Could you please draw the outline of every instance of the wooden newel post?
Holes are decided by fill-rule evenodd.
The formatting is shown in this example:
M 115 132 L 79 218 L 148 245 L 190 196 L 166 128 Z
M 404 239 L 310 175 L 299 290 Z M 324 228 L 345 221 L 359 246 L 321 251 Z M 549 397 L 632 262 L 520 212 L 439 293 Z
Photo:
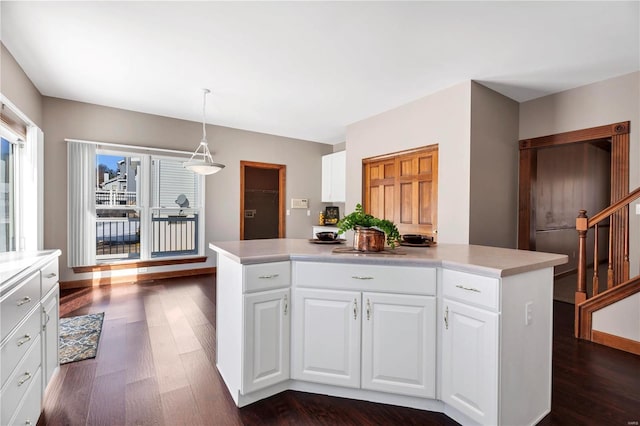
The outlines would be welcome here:
M 586 289 L 586 264 L 587 260 L 586 243 L 588 224 L 588 219 L 586 214 L 586 210 L 580 210 L 577 218 L 576 219 L 576 229 L 578 233 L 578 254 L 577 277 L 577 286 L 575 294 L 575 314 L 574 329 L 575 337 L 579 337 L 579 304 L 586 300 L 587 296 Z

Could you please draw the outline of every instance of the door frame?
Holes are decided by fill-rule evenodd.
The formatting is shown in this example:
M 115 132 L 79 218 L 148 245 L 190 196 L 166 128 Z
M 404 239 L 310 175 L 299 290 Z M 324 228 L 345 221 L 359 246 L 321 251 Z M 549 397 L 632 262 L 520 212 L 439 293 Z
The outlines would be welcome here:
M 286 234 L 285 207 L 286 207 L 285 199 L 286 179 L 286 165 L 246 161 L 240 161 L 240 240 L 244 240 L 245 224 L 244 220 L 245 194 L 245 171 L 246 167 L 258 168 L 265 169 L 278 170 L 278 238 L 284 238 Z
M 611 204 L 629 194 L 629 152 L 630 120 L 601 126 L 522 140 L 519 141 L 519 200 L 518 223 L 518 249 L 531 250 L 536 250 L 535 232 L 536 212 L 537 151 L 541 149 L 576 143 L 583 143 L 596 140 L 611 142 Z M 628 219 L 628 213 L 621 212 L 611 220 L 611 241 L 614 257 L 613 261 L 614 266 L 621 262 L 624 245 L 625 224 Z M 592 216 L 598 212 L 587 212 Z

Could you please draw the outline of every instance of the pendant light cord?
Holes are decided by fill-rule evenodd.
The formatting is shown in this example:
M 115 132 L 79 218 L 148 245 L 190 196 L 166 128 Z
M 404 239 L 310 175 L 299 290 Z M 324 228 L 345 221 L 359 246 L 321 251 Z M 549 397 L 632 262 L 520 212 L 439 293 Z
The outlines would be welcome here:
M 203 119 L 202 121 L 203 137 L 201 142 L 206 143 L 207 143 L 206 136 L 206 122 L 205 124 L 206 118 L 206 97 L 209 92 L 210 94 L 210 89 L 203 89 L 204 94 L 203 95 L 203 106 L 202 113 Z

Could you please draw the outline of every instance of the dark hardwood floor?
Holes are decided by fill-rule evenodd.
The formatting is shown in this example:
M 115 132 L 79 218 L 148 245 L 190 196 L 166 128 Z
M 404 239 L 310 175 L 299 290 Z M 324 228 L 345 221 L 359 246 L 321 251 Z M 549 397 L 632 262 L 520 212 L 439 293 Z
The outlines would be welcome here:
M 456 423 L 442 414 L 367 402 L 289 391 L 240 409 L 235 406 L 215 367 L 215 276 L 208 275 L 94 289 L 63 297 L 61 312 L 66 316 L 106 312 L 97 358 L 63 365 L 47 391 L 39 425 L 382 425 L 452 425 Z M 587 342 L 577 341 L 572 336 L 573 305 L 554 302 L 554 348 L 552 412 L 539 424 L 546 425 L 637 425 L 640 418 L 640 357 Z

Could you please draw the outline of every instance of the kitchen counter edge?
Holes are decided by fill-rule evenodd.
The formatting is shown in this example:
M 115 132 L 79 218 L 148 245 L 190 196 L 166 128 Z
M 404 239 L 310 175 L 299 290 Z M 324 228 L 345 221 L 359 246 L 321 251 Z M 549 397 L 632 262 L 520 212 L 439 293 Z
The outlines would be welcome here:
M 397 266 L 438 267 L 492 277 L 504 277 L 568 263 L 568 255 L 483 246 L 459 244 L 444 244 L 428 248 L 418 247 L 400 247 L 404 255 L 392 254 L 359 254 L 333 253 L 334 245 L 315 245 L 304 239 L 272 239 L 268 240 L 217 241 L 208 243 L 210 249 L 243 265 L 247 265 L 283 261 L 302 261 L 336 263 L 352 263 Z

